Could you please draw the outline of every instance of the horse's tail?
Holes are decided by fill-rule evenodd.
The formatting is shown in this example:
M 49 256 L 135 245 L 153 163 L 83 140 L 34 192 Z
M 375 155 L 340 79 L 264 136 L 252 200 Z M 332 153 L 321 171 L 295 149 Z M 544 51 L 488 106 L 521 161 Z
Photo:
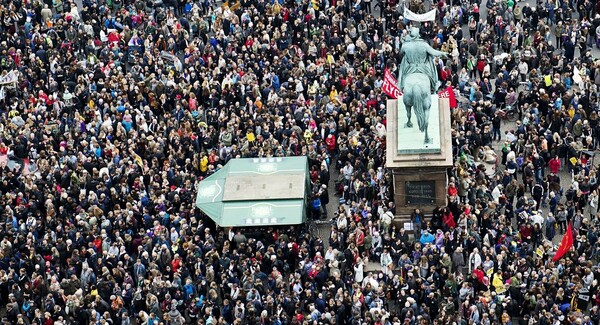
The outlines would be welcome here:
M 427 126 L 427 116 L 425 111 L 429 107 L 425 107 L 423 95 L 421 93 L 421 96 L 415 96 L 415 100 L 413 102 L 413 108 L 416 116 L 420 132 L 424 132 L 426 130 Z

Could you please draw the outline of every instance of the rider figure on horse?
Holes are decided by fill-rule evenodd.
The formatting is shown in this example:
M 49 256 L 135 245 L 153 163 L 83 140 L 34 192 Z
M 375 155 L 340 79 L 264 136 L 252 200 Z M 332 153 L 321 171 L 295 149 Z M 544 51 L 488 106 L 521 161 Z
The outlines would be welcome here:
M 433 49 L 427 42 L 420 37 L 420 33 L 418 27 L 412 27 L 408 35 L 404 36 L 401 51 L 404 56 L 400 65 L 398 81 L 400 90 L 403 91 L 404 87 L 405 77 L 410 74 L 417 73 L 423 73 L 429 77 L 433 94 L 437 91 L 441 84 L 438 78 L 437 71 L 433 58 L 436 57 L 447 57 L 447 53 Z

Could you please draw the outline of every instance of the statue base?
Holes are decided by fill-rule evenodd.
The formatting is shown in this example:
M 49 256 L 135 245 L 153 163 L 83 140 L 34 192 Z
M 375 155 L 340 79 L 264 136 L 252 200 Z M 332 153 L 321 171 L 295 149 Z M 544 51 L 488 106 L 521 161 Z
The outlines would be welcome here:
M 396 205 L 396 214 L 394 223 L 411 231 L 410 216 L 414 209 L 419 209 L 426 215 L 426 220 L 430 220 L 434 208 L 447 205 L 446 189 L 448 170 L 453 164 L 451 134 L 451 115 L 449 102 L 448 98 L 440 98 L 436 95 L 432 95 L 432 104 L 430 108 L 429 125 L 429 136 L 432 140 L 431 143 L 424 143 L 424 133 L 419 130 L 414 111 L 412 115 L 413 128 L 406 128 L 407 114 L 401 97 L 397 100 L 388 100 L 387 105 L 386 167 L 392 171 L 394 187 L 394 197 Z

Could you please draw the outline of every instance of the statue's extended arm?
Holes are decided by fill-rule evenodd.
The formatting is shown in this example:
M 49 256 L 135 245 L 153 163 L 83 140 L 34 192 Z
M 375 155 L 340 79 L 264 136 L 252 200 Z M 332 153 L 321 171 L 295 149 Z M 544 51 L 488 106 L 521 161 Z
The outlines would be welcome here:
M 441 57 L 446 58 L 448 57 L 448 53 L 441 51 L 436 50 L 431 47 L 432 46 L 427 46 L 427 53 L 432 56 L 437 57 Z

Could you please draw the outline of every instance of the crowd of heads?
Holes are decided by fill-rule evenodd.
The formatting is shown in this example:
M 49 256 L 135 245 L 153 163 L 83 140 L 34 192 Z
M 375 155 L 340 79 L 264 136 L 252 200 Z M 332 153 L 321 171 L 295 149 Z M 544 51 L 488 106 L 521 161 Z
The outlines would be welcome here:
M 598 177 L 593 157 L 600 138 L 598 107 L 600 64 L 590 50 L 599 45 L 600 10 L 590 1 L 543 1 L 533 5 L 511 1 L 441 1 L 430 4 L 437 14 L 436 21 L 420 24 L 422 38 L 449 57 L 434 59 L 441 84 L 454 86 L 460 105 L 451 111 L 454 166 L 449 172 L 447 207 L 422 206 L 411 215 L 412 231 L 394 222 L 396 210 L 391 172 L 385 168 L 386 96 L 381 90 L 385 68 L 397 75 L 403 37 L 410 23 L 402 17 L 404 6 L 420 14 L 427 9 L 421 1 L 325 0 L 244 0 L 222 4 L 211 0 L 103 1 L 3 1 L 0 7 L 0 159 L 2 216 L 0 226 L 0 305 L 6 306 L 1 322 L 8 324 L 361 324 L 599 324 L 600 318 L 598 287 Z M 223 167 L 232 158 L 308 156 L 310 165 L 310 219 L 331 220 L 331 230 L 319 233 L 304 227 L 220 229 L 193 204 L 197 184 Z M 575 244 L 564 257 L 554 262 L 557 242 L 570 223 Z M 501 120 L 515 115 L 516 123 Z

